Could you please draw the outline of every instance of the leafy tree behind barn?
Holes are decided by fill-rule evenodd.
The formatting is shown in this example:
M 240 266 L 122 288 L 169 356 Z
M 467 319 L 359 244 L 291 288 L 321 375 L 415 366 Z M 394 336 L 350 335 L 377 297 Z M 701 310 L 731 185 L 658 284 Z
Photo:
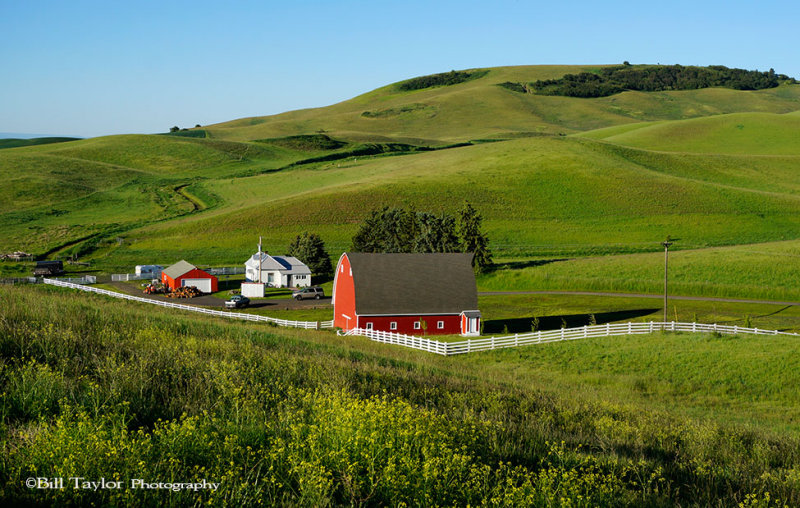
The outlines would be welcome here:
M 444 213 L 438 215 L 428 212 L 416 212 L 398 208 L 385 207 L 379 210 L 373 210 L 364 220 L 352 240 L 352 250 L 358 252 L 383 253 L 401 253 L 474 252 L 473 266 L 478 274 L 491 264 L 491 252 L 488 247 L 488 240 L 480 229 L 482 219 L 480 214 L 467 202 L 459 214 L 459 222 L 454 216 Z

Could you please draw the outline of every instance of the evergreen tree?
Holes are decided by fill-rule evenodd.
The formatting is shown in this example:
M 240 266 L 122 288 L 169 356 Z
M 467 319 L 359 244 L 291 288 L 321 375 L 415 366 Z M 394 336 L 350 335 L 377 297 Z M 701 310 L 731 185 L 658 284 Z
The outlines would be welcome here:
M 472 264 L 476 273 L 482 273 L 492 262 L 492 255 L 488 245 L 488 241 L 485 235 L 481 231 L 482 216 L 472 207 L 470 203 L 466 202 L 459 212 L 459 230 L 461 241 L 461 248 L 462 252 L 470 252 L 474 253 Z
M 458 238 L 456 232 L 456 220 L 451 216 L 443 213 L 439 216 L 434 215 L 426 212 L 418 212 L 416 215 L 416 234 L 414 238 L 414 252 L 424 253 L 443 252 L 458 252 L 460 247 Z
M 385 207 L 380 210 L 373 210 L 365 220 L 352 240 L 352 250 L 358 252 L 386 252 L 390 253 L 411 252 L 415 233 L 416 225 L 413 214 L 401 208 L 393 208 Z
M 321 277 L 325 279 L 332 277 L 333 273 L 333 269 L 329 255 L 326 250 L 322 239 L 316 234 L 305 232 L 301 235 L 299 235 L 290 243 L 288 256 L 294 256 L 308 266 L 314 276 Z

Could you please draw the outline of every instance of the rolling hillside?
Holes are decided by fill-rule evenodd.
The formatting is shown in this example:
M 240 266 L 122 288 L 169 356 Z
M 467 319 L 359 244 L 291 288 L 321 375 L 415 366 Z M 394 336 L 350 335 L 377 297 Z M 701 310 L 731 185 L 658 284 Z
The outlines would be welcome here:
M 650 150 L 710 154 L 769 155 L 800 155 L 800 116 L 794 114 L 736 113 L 679 121 L 647 123 L 602 129 L 581 134 L 586 137 L 603 140 L 611 143 Z
M 51 257 L 88 256 L 107 269 L 126 269 L 135 264 L 191 259 L 205 264 L 238 264 L 249 252 L 256 236 L 263 235 L 270 251 L 283 251 L 292 237 L 306 229 L 321 234 L 333 256 L 346 249 L 359 221 L 371 209 L 387 205 L 453 213 L 467 199 L 480 209 L 497 259 L 539 262 L 551 258 L 620 255 L 653 252 L 666 234 L 679 239 L 675 247 L 714 257 L 707 248 L 800 240 L 800 135 L 800 84 L 757 91 L 740 91 L 721 88 L 659 92 L 626 92 L 598 99 L 541 96 L 516 92 L 498 84 L 552 78 L 592 67 L 536 66 L 481 69 L 465 82 L 410 91 L 395 83 L 329 107 L 238 120 L 163 136 L 117 136 L 0 150 L 2 244 L 4 250 L 26 250 Z M 521 290 L 540 283 L 541 276 L 523 276 L 485 284 Z M 576 265 L 577 272 L 599 268 L 598 278 L 612 281 L 615 264 Z M 758 263 L 753 269 L 768 287 L 773 283 L 768 267 Z M 724 289 L 728 275 L 711 271 L 709 283 Z M 568 287 L 580 286 L 585 277 L 573 272 Z
M 627 92 L 599 99 L 578 99 L 520 94 L 499 86 L 500 83 L 532 81 L 559 77 L 564 74 L 596 69 L 598 66 L 522 66 L 493 68 L 479 78 L 455 85 L 408 91 L 400 91 L 396 83 L 329 107 L 295 111 L 268 117 L 254 117 L 203 127 L 212 137 L 243 141 L 261 138 L 313 133 L 322 130 L 334 136 L 362 140 L 401 140 L 414 143 L 444 143 L 486 138 L 501 138 L 547 134 L 571 133 L 642 121 L 673 120 L 739 112 L 786 113 L 800 109 L 800 86 L 794 85 L 753 92 L 719 88 L 655 93 Z

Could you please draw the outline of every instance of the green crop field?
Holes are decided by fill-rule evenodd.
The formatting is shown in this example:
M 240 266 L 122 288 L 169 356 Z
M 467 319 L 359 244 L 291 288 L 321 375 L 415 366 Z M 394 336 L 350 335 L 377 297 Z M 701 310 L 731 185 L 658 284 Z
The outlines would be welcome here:
M 171 492 L 169 505 L 222 504 L 253 505 L 427 504 L 468 505 L 491 500 L 501 505 L 600 506 L 736 505 L 740 502 L 794 506 L 800 502 L 800 431 L 797 408 L 798 341 L 784 338 L 672 334 L 585 340 L 453 357 L 442 357 L 322 331 L 286 330 L 260 324 L 234 323 L 54 288 L 5 286 L 0 291 L 0 355 L 3 390 L 0 396 L 0 497 L 12 504 L 154 504 L 164 500 L 157 491 L 144 489 L 34 490 L 23 487 L 26 477 L 80 477 L 127 481 L 134 478 L 219 482 L 217 491 Z

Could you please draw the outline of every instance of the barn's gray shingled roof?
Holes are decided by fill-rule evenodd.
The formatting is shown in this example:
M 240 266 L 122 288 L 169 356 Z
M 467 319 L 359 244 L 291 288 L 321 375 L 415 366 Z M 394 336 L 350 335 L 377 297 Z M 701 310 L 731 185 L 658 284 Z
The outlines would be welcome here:
M 173 280 L 196 268 L 197 267 L 193 265 L 184 260 L 182 260 L 174 264 L 163 270 L 162 273 L 167 275 Z
M 356 313 L 360 315 L 375 314 L 457 314 L 463 311 L 477 309 L 477 293 L 474 274 L 471 262 L 473 255 L 469 253 L 406 254 L 402 253 L 347 253 L 353 273 L 355 292 Z

